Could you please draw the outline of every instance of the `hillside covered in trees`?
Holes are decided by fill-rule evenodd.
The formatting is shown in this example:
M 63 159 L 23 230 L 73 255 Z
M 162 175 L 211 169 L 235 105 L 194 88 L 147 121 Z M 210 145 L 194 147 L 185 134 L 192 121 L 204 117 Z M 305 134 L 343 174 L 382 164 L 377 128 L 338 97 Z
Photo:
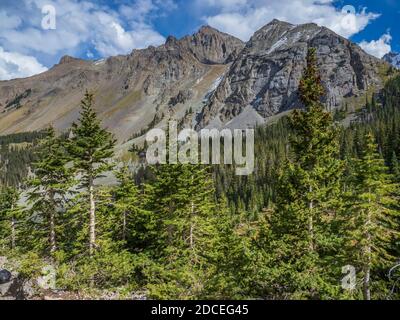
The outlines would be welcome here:
M 146 298 L 176 299 L 399 299 L 395 274 L 389 278 L 388 272 L 400 259 L 400 218 L 399 195 L 400 169 L 400 76 L 390 79 L 381 93 L 366 101 L 365 106 L 349 124 L 342 126 L 341 117 L 326 111 L 322 102 L 325 93 L 317 67 L 315 50 L 310 49 L 307 59 L 307 66 L 300 84 L 300 98 L 304 108 L 296 110 L 274 124 L 256 129 L 256 171 L 252 176 L 236 177 L 232 166 L 210 166 L 181 164 L 159 165 L 142 168 L 139 173 L 113 162 L 115 139 L 102 126 L 93 109 L 93 94 L 87 93 L 82 101 L 80 119 L 72 126 L 69 138 L 57 136 L 51 127 L 45 135 L 35 134 L 30 138 L 22 136 L 4 137 L 1 146 L 43 138 L 35 149 L 35 158 L 18 156 L 21 162 L 32 166 L 33 174 L 18 188 L 22 176 L 10 175 L 9 170 L 2 171 L 0 201 L 0 254 L 18 262 L 20 275 L 27 280 L 41 275 L 43 265 L 50 264 L 57 270 L 56 287 L 72 292 L 85 292 L 96 297 L 104 291 L 116 291 L 123 297 L 131 297 L 131 292 L 142 293 Z M 117 186 L 96 186 L 93 181 L 110 170 L 114 171 L 119 182 Z M 344 286 L 342 281 L 352 267 L 356 274 Z M 28 199 L 24 206 L 19 200 L 23 191 Z
M 4 136 L 0 136 L 0 185 L 4 185 L 19 186 L 25 180 L 29 173 L 30 165 L 35 161 L 35 154 L 34 150 L 40 139 L 45 137 L 45 132 L 30 132 L 28 133 L 13 134 Z

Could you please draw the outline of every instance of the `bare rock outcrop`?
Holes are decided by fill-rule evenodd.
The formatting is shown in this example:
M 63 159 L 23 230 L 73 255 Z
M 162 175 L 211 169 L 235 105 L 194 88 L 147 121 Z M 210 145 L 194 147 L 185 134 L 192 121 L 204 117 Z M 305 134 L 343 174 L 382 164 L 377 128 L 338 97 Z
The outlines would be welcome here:
M 306 57 L 308 48 L 313 47 L 317 48 L 318 61 L 324 85 L 327 93 L 325 103 L 327 108 L 331 110 L 341 107 L 346 98 L 357 97 L 363 95 L 370 89 L 383 87 L 383 80 L 380 73 L 387 65 L 380 60 L 364 52 L 360 47 L 330 30 L 315 24 L 293 25 L 282 21 L 274 20 L 256 32 L 246 45 L 203 110 L 199 123 L 199 127 L 204 127 L 217 117 L 219 123 L 226 123 L 239 115 L 242 111 L 250 106 L 264 119 L 294 108 L 301 107 L 297 91 L 299 83 L 306 65 Z
M 386 54 L 382 59 L 387 62 L 391 64 L 394 67 L 398 69 L 400 69 L 400 53 L 393 52 L 389 52 L 391 53 Z
M 302 107 L 299 101 L 297 89 L 305 67 L 308 48 L 317 47 L 318 61 L 327 95 L 324 102 L 330 111 L 339 108 L 349 101 L 363 100 L 366 94 L 382 87 L 389 64 L 366 53 L 357 45 L 326 28 L 313 24 L 296 25 L 274 20 L 255 33 L 245 45 L 241 40 L 205 25 L 195 34 L 178 39 L 170 35 L 164 45 L 138 50 L 133 50 L 131 54 L 112 57 L 97 61 L 87 61 L 67 56 L 63 57 L 58 64 L 46 72 L 29 78 L 0 82 L 0 134 L 39 130 L 51 125 L 60 130 L 66 130 L 79 116 L 79 103 L 86 89 L 94 91 L 96 99 L 96 110 L 104 125 L 122 142 L 154 124 L 155 118 L 159 123 L 164 119 L 172 117 L 180 120 L 187 116 L 189 110 L 193 111 L 193 123 L 199 128 L 209 126 L 249 126 L 263 123 L 271 117 L 292 109 Z
M 67 56 L 62 57 L 59 63 L 46 72 L 29 78 L 0 82 L 0 134 L 39 130 L 51 124 L 57 129 L 65 131 L 79 116 L 79 104 L 86 89 L 94 91 L 96 99 L 96 109 L 105 126 L 111 130 L 121 142 L 147 127 L 157 115 L 169 113 L 178 118 L 191 107 L 201 109 L 203 99 L 212 83 L 227 71 L 224 67 L 232 62 L 243 48 L 245 44 L 240 40 L 209 27 L 202 27 L 196 34 L 178 39 L 171 37 L 161 46 L 132 51 L 130 55 L 122 55 L 96 61 L 87 61 Z M 179 108 L 170 108 L 170 102 L 179 104 Z

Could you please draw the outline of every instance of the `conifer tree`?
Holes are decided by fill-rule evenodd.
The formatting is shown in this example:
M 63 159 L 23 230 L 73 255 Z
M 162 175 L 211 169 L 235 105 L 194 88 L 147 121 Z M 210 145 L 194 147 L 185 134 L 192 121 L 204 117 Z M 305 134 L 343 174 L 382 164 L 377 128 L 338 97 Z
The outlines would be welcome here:
M 388 174 L 389 170 L 378 152 L 378 148 L 373 135 L 370 133 L 365 136 L 366 141 L 361 159 L 355 159 L 355 171 L 351 196 L 349 203 L 349 211 L 348 220 L 349 226 L 350 262 L 359 267 L 363 282 L 362 292 L 365 300 L 371 300 L 371 289 L 374 279 L 372 272 L 382 268 L 386 269 L 391 266 L 396 260 L 391 251 L 392 240 L 400 236 L 399 230 L 398 219 L 399 215 L 396 192 L 397 186 L 393 184 L 391 176 Z
M 268 246 L 262 241 L 271 239 L 263 235 L 270 230 L 266 222 L 267 213 L 259 213 L 257 217 L 252 217 L 246 214 L 236 214 L 232 215 L 227 213 L 222 201 L 218 203 L 218 212 L 216 216 L 217 222 L 217 240 L 211 253 L 212 260 L 211 261 L 215 270 L 213 272 L 207 298 L 218 299 L 223 299 L 274 298 L 274 295 L 269 296 L 272 288 L 277 283 L 273 283 L 274 278 L 270 267 L 271 255 L 269 251 L 263 249 Z
M 124 165 L 115 174 L 118 180 L 119 184 L 114 191 L 114 198 L 117 215 L 117 220 L 118 232 L 122 241 L 127 242 L 135 230 L 132 230 L 132 226 L 135 222 L 135 217 L 143 210 L 143 204 L 141 195 L 139 189 L 136 185 L 133 174 L 129 172 L 128 166 Z
M 29 220 L 34 224 L 31 229 L 34 233 L 34 238 L 35 246 L 45 250 L 48 256 L 54 253 L 57 249 L 57 243 L 58 213 L 62 212 L 65 208 L 68 189 L 72 186 L 73 182 L 71 169 L 67 168 L 68 157 L 61 138 L 57 138 L 54 130 L 51 126 L 47 131 L 47 137 L 41 141 L 38 153 L 38 161 L 34 163 L 34 177 L 28 181 L 29 190 L 28 195 L 28 199 L 31 205 L 30 213 L 35 217 Z
M 326 200 L 333 195 L 332 192 L 337 193 L 339 187 L 338 183 L 342 167 L 342 163 L 337 160 L 339 152 L 338 129 L 334 126 L 331 113 L 325 111 L 321 101 L 325 93 L 318 70 L 317 65 L 316 51 L 313 47 L 308 54 L 306 71 L 300 83 L 299 90 L 301 100 L 305 107 L 305 110 L 295 110 L 291 116 L 290 120 L 290 124 L 294 132 L 290 143 L 293 153 L 292 163 L 295 171 L 298 175 L 298 187 L 302 188 L 296 192 L 303 199 L 299 199 L 306 210 L 308 227 L 309 247 L 312 252 L 315 248 L 314 221 L 317 217 L 315 217 L 315 210 L 319 206 L 326 204 Z
M 391 173 L 396 182 L 400 182 L 400 164 L 395 151 L 394 152 L 393 150 L 392 155 L 390 162 L 391 168 Z
M 78 122 L 72 125 L 72 136 L 68 144 L 68 150 L 74 163 L 75 170 L 80 174 L 81 186 L 85 188 L 87 192 L 89 200 L 89 251 L 92 256 L 96 246 L 96 204 L 94 184 L 95 179 L 101 176 L 103 173 L 112 169 L 109 159 L 113 156 L 115 141 L 110 133 L 101 127 L 101 124 L 93 108 L 94 98 L 93 94 L 86 92 L 85 96 L 81 103 L 82 110 Z
M 287 251 L 288 256 L 279 260 L 295 267 L 299 271 L 293 276 L 298 280 L 293 280 L 292 285 L 299 282 L 306 295 L 318 297 L 318 291 L 329 287 L 328 273 L 321 264 L 329 265 L 332 261 L 340 238 L 335 234 L 338 230 L 337 218 L 341 201 L 339 196 L 340 192 L 340 180 L 343 169 L 343 163 L 338 159 L 339 149 L 339 133 L 334 124 L 331 113 L 325 111 L 322 102 L 324 92 L 317 66 L 316 49 L 310 48 L 307 58 L 307 67 L 299 87 L 300 98 L 304 106 L 304 110 L 296 110 L 291 114 L 289 123 L 293 134 L 290 139 L 290 152 L 288 161 L 281 169 L 277 198 L 277 214 L 272 215 L 271 226 L 278 241 L 284 248 L 273 248 L 282 252 Z M 327 259 L 322 263 L 322 253 Z
M 156 260 L 163 265 L 161 276 L 164 285 L 154 284 L 150 285 L 154 296 L 161 298 L 169 297 L 190 298 L 198 297 L 204 294 L 205 284 L 213 266 L 208 262 L 217 237 L 216 230 L 214 188 L 208 167 L 198 165 L 170 164 L 158 166 L 156 170 L 156 181 L 147 189 L 149 193 L 148 209 L 154 214 L 152 226 L 157 237 L 153 238 L 155 242 L 153 246 Z M 152 283 L 157 279 L 151 279 Z
M 12 187 L 3 187 L 0 191 L 0 216 L 1 230 L 3 241 L 2 245 L 7 247 L 12 250 L 14 250 L 17 248 L 18 234 L 18 225 L 21 221 L 20 222 L 21 214 L 21 208 L 18 202 L 20 198 L 20 195 L 17 189 Z

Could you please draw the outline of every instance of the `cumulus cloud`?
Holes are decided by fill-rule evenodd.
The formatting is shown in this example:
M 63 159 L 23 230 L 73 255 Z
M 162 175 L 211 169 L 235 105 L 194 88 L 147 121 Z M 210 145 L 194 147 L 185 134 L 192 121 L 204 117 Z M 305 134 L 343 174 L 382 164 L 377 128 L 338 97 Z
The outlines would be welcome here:
M 224 9 L 228 9 L 239 6 L 243 6 L 246 5 L 247 1 L 248 0 L 204 0 L 203 3 L 209 6 L 216 7 Z
M 20 26 L 22 22 L 20 18 L 16 16 L 9 15 L 8 13 L 4 11 L 0 11 L 0 29 L 9 29 L 16 28 Z
M 176 10 L 178 1 L 174 0 L 117 0 L 110 8 L 108 0 L 0 0 L 0 47 L 15 57 L 17 53 L 30 59 L 31 70 L 43 71 L 41 63 L 49 67 L 63 55 L 85 56 L 93 59 L 120 54 L 126 54 L 135 49 L 163 43 L 165 39 L 153 26 L 154 19 Z M 247 41 L 253 33 L 268 22 L 275 18 L 297 24 L 309 22 L 314 22 L 327 27 L 346 37 L 350 37 L 364 29 L 370 22 L 380 16 L 365 9 L 350 14 L 334 7 L 334 0 L 194 0 L 196 9 L 203 21 L 220 30 L 234 35 Z M 41 26 L 43 16 L 42 9 L 44 5 L 53 5 L 56 10 L 56 30 L 44 30 Z M 15 73 L 11 67 L 3 61 L 0 65 L 3 79 L 30 73 Z M 380 39 L 373 43 L 369 43 L 370 47 L 388 44 L 388 40 Z M 3 76 L 9 70 L 9 75 Z M 26 67 L 19 65 L 22 69 Z
M 367 52 L 368 53 L 376 57 L 381 58 L 388 53 L 392 51 L 391 48 L 391 44 L 392 36 L 388 33 L 383 35 L 377 40 L 373 40 L 369 42 L 367 41 L 363 41 L 359 44 L 361 48 Z
M 198 0 L 198 6 L 202 5 L 212 9 L 213 14 L 206 15 L 203 19 L 210 25 L 223 31 L 233 34 L 245 41 L 249 39 L 253 33 L 267 23 L 275 18 L 292 23 L 297 24 L 312 22 L 325 26 L 345 37 L 349 37 L 360 32 L 373 20 L 379 17 L 379 14 L 367 12 L 365 8 L 358 12 L 339 9 L 333 5 L 334 0 L 271 0 L 267 1 L 261 0 Z
M 28 28 L 26 31 L 33 34 L 39 32 L 40 38 L 36 37 L 35 41 L 27 41 L 28 39 L 13 40 L 11 37 L 6 37 L 8 41 L 13 42 L 18 41 L 19 46 L 23 45 L 28 46 L 39 51 L 41 47 L 46 52 L 54 53 L 54 51 L 67 49 L 77 47 L 80 43 L 90 41 L 95 44 L 99 54 L 103 56 L 111 54 L 125 54 L 135 48 L 142 48 L 151 44 L 156 46 L 165 40 L 152 26 L 149 20 L 153 12 L 156 12 L 159 7 L 157 0 L 136 0 L 129 5 L 121 5 L 117 12 L 111 9 L 89 1 L 65 0 L 24 0 L 40 9 L 46 4 L 51 4 L 56 8 L 57 16 L 57 29 L 52 32 L 47 32 L 38 28 Z
M 96 30 L 91 37 L 95 49 L 103 56 L 108 56 L 127 53 L 131 51 L 135 48 L 144 48 L 150 45 L 159 45 L 165 41 L 164 37 L 157 32 L 153 30 L 150 26 L 140 22 L 136 22 L 133 27 L 133 30 L 126 30 L 114 17 L 102 12 L 96 13 L 96 19 L 101 26 L 107 26 L 101 30 Z
M 137 0 L 128 2 L 120 1 L 121 5 L 110 8 L 104 1 L 84 0 L 22 0 L 14 2 L 9 2 L 5 5 L 0 4 L 0 46 L 11 52 L 16 52 L 28 56 L 34 56 L 49 64 L 64 54 L 77 55 L 83 55 L 89 51 L 93 53 L 93 57 L 103 57 L 120 54 L 126 54 L 137 48 L 142 48 L 152 45 L 158 45 L 165 41 L 164 37 L 153 28 L 151 21 L 161 11 L 174 10 L 174 4 L 172 0 L 163 1 L 159 0 Z M 42 25 L 42 20 L 44 16 L 41 9 L 46 5 L 52 5 L 56 10 L 56 30 L 43 30 Z
M 19 78 L 31 76 L 45 71 L 48 69 L 40 64 L 34 57 L 28 56 L 13 52 L 9 52 L 5 51 L 1 46 L 0 48 L 0 80 L 7 80 L 15 78 Z

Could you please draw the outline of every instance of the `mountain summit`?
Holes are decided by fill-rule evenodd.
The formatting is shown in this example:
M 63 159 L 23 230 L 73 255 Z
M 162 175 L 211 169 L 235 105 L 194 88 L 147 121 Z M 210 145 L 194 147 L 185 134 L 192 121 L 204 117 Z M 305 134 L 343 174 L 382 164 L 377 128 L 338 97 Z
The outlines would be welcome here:
M 86 88 L 95 92 L 97 111 L 107 127 L 114 132 L 121 142 L 167 116 L 182 118 L 190 105 L 194 108 L 201 108 L 203 99 L 214 84 L 224 74 L 230 63 L 236 59 L 245 44 L 241 40 L 205 25 L 196 34 L 178 39 L 169 36 L 164 45 L 140 50 L 133 50 L 130 55 L 113 57 L 97 61 L 87 61 L 67 56 L 62 57 L 59 63 L 46 72 L 29 78 L 0 82 L 0 134 L 38 130 L 45 128 L 51 123 L 58 129 L 63 130 L 69 127 L 79 116 L 79 103 Z
M 67 129 L 79 116 L 79 103 L 86 89 L 93 91 L 96 98 L 96 110 L 104 123 L 122 142 L 153 126 L 161 125 L 166 119 L 173 118 L 191 126 L 201 127 L 233 127 L 242 128 L 266 122 L 270 119 L 291 109 L 301 107 L 296 90 L 306 65 L 306 55 L 309 47 L 317 48 L 318 60 L 323 82 L 327 92 L 325 104 L 331 110 L 340 108 L 349 101 L 352 106 L 365 102 L 366 94 L 382 87 L 388 64 L 367 54 L 360 47 L 330 30 L 315 24 L 294 25 L 283 21 L 273 20 L 256 32 L 246 44 L 234 37 L 208 26 L 203 26 L 195 34 L 178 39 L 170 36 L 163 45 L 140 50 L 133 50 L 131 54 L 118 56 L 98 61 L 86 61 L 66 56 L 56 65 L 45 73 L 28 78 L 0 82 L 0 134 L 43 129 L 51 123 L 59 130 Z
M 173 37 L 167 38 L 166 46 L 170 47 L 177 46 L 181 49 L 191 52 L 201 63 L 210 64 L 224 64 L 234 61 L 244 46 L 244 43 L 240 40 L 230 35 L 221 32 L 209 26 L 202 26 L 198 32 L 191 36 L 187 36 L 179 40 Z
M 309 46 L 317 48 L 318 61 L 324 85 L 327 93 L 325 103 L 328 109 L 332 110 L 340 108 L 350 99 L 365 102 L 365 94 L 370 89 L 382 87 L 383 81 L 381 73 L 387 66 L 381 61 L 364 52 L 360 47 L 330 30 L 312 23 L 311 24 L 295 25 L 277 20 L 274 20 L 255 33 L 237 59 L 230 68 L 221 84 L 214 93 L 205 107 L 199 120 L 199 127 L 210 126 L 240 126 L 253 125 L 278 114 L 301 106 L 297 92 L 299 83 L 306 65 L 306 57 Z
M 389 63 L 398 69 L 400 69 L 400 53 L 392 52 L 391 52 L 387 54 L 383 57 L 383 60 Z

